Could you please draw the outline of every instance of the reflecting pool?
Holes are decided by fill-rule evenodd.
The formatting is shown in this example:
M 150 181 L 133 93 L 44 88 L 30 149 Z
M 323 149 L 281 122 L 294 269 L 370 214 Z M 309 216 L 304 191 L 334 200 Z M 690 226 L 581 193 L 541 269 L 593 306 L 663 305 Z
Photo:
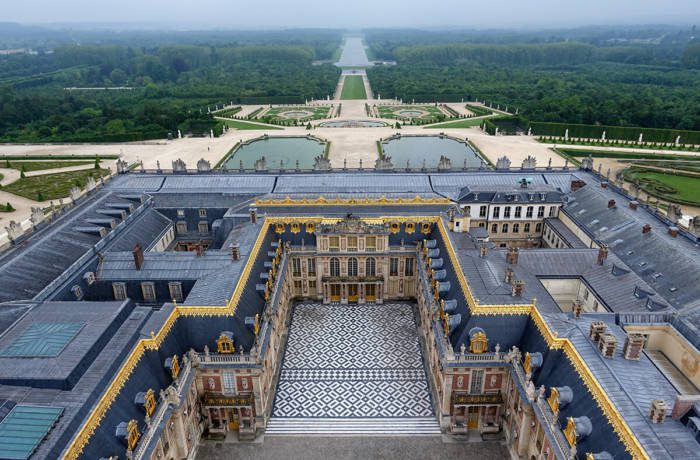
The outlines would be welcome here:
M 314 158 L 324 154 L 326 143 L 312 137 L 283 137 L 267 136 L 249 141 L 238 146 L 232 154 L 223 164 L 222 169 L 239 169 L 242 161 L 243 169 L 254 169 L 256 160 L 265 157 L 267 169 L 293 169 L 297 167 L 297 159 L 299 169 L 312 169 L 314 162 Z
M 385 156 L 390 156 L 395 168 L 405 168 L 408 160 L 410 168 L 421 168 L 425 159 L 425 168 L 437 168 L 440 157 L 443 155 L 450 159 L 452 168 L 456 169 L 464 168 L 466 159 L 466 168 L 477 168 L 481 166 L 482 160 L 474 150 L 464 141 L 446 136 L 422 136 L 394 136 L 381 142 L 382 151 Z

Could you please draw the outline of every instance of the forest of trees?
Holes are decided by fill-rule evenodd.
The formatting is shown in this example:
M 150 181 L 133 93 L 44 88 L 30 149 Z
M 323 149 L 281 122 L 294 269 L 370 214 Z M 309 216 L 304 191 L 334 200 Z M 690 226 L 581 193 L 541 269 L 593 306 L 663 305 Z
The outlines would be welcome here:
M 505 43 L 503 36 L 428 32 L 398 33 L 390 31 L 373 31 L 367 33 L 367 40 L 374 56 L 398 61 L 396 66 L 374 66 L 368 73 L 373 90 L 383 96 L 420 101 L 476 99 L 516 108 L 529 119 L 540 121 L 700 130 L 700 46 L 692 40 L 694 31 L 656 29 L 622 33 L 608 28 L 605 36 L 598 28 L 588 32 L 576 31 L 575 36 L 543 36 L 539 33 L 510 37 L 517 42 Z
M 341 34 L 330 31 L 300 31 L 295 35 L 288 33 L 275 35 L 280 42 L 274 44 L 269 36 L 257 34 L 229 45 L 214 46 L 210 44 L 165 43 L 151 48 L 131 46 L 124 44 L 62 44 L 48 52 L 0 57 L 0 141 L 9 142 L 129 141 L 164 137 L 181 129 L 183 133 L 204 134 L 213 129 L 218 133 L 221 128 L 207 112 L 207 106 L 226 103 L 296 103 L 312 98 L 324 98 L 335 90 L 340 70 L 331 65 L 311 65 L 314 60 L 330 57 L 341 41 Z M 65 90 L 73 87 L 128 87 L 132 89 L 103 91 Z

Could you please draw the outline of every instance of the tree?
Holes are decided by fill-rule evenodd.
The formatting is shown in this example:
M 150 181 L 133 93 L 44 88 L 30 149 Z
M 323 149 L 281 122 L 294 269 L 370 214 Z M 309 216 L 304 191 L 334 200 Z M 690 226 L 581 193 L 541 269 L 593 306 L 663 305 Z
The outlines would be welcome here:
M 37 194 L 37 201 L 42 202 L 44 201 L 44 197 L 41 191 L 40 190 Z
M 7 202 L 5 206 L 4 205 L 4 210 L 7 212 L 11 212 L 15 210 L 11 204 L 10 202 Z
M 20 178 L 25 178 L 25 167 L 23 164 L 21 167 L 20 174 Z
M 98 156 L 95 160 L 94 167 L 95 170 L 100 169 L 100 160 Z
M 308 122 L 306 126 L 307 131 L 308 130 L 311 130 L 312 128 L 311 122 Z

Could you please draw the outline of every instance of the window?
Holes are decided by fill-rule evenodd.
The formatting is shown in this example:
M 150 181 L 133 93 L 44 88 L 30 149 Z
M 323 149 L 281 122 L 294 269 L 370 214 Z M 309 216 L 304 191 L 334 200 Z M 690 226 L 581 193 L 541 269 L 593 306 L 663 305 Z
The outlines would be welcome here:
M 514 223 L 513 226 L 513 233 L 519 233 L 519 223 Z
M 530 231 L 530 223 L 525 223 L 524 226 L 524 231 L 525 233 L 529 233 Z
M 245 391 L 249 390 L 249 382 L 248 378 L 242 378 L 241 381 L 241 387 L 243 391 Z
M 593 305 L 593 309 L 594 311 L 598 311 L 598 307 L 599 305 L 597 300 L 594 300 Z
M 181 302 L 183 299 L 182 286 L 180 282 L 171 282 L 168 284 L 169 288 L 170 298 L 176 301 Z
M 508 223 L 504 223 L 502 226 L 502 233 L 508 233 L 508 227 L 509 229 Z
M 558 209 L 554 206 L 552 206 L 549 208 L 549 212 L 548 216 L 551 217 L 555 217 L 556 215 L 556 209 Z
M 390 276 L 398 276 L 398 262 L 399 262 L 398 258 L 393 257 L 391 258 L 390 259 Z
M 187 227 L 187 223 L 183 221 L 180 221 L 176 223 L 176 230 L 178 234 L 186 234 L 188 230 Z
M 493 210 L 493 217 L 495 218 L 499 218 L 500 212 L 500 208 L 498 207 L 494 207 Z
M 541 223 L 537 223 L 535 228 L 535 232 L 537 233 L 541 232 L 542 226 L 542 224 Z
M 114 299 L 117 300 L 125 300 L 127 296 L 125 283 L 121 282 L 116 282 L 112 284 Z
M 544 214 L 545 206 L 539 206 L 538 209 L 537 217 L 540 218 L 544 217 Z
M 310 279 L 308 282 L 309 290 L 313 291 L 317 290 L 316 289 L 317 284 L 315 279 Z
M 494 223 L 491 227 L 491 233 L 495 233 L 494 234 L 498 233 L 498 225 Z
M 144 301 L 151 302 L 156 300 L 155 287 L 153 282 L 141 282 L 142 293 Z
M 177 211 L 177 215 L 179 218 L 183 218 L 185 217 L 185 213 L 184 209 L 178 209 Z
M 479 216 L 480 217 L 485 218 L 487 215 L 487 207 L 486 205 L 482 205 L 481 207 L 480 205 Z
M 292 270 L 293 276 L 301 276 L 301 260 L 298 258 L 293 258 L 292 261 Z
M 504 218 L 510 218 L 511 214 L 511 207 L 505 207 L 504 210 Z
M 532 218 L 533 216 L 533 206 L 528 206 L 526 209 L 526 218 Z
M 583 296 L 584 300 L 588 300 L 589 296 L 589 292 L 588 290 L 584 290 Z
M 339 259 L 335 257 L 334 257 L 330 259 L 330 276 L 340 276 L 340 266 Z
M 300 295 L 302 290 L 302 281 L 300 280 L 295 280 L 293 281 L 294 291 L 295 295 Z
M 484 370 L 472 370 L 472 376 L 470 388 L 470 394 L 481 394 L 482 392 Z
M 206 218 L 207 214 L 207 210 L 203 208 L 199 209 L 199 217 L 202 218 Z
M 354 277 L 358 276 L 358 263 L 357 258 L 353 257 L 350 257 L 347 262 L 348 276 Z
M 407 258 L 405 261 L 405 276 L 413 276 L 414 274 L 414 260 L 411 258 Z
M 199 233 L 208 233 L 209 229 L 208 227 L 208 223 L 205 221 L 200 221 L 198 224 L 198 229 Z
M 314 258 L 309 258 L 307 262 L 308 266 L 308 274 L 311 275 L 315 275 L 316 273 L 316 262 Z
M 366 265 L 365 269 L 366 273 L 366 276 L 376 276 L 376 263 L 374 257 L 370 257 L 366 259 Z
M 339 241 L 339 237 L 337 236 L 330 236 L 329 239 L 329 250 L 332 251 L 339 251 L 340 247 Z
M 76 300 L 82 300 L 83 297 L 83 293 L 81 287 L 77 285 L 74 285 L 71 289 L 71 290 L 75 296 Z
M 230 372 L 225 372 L 222 374 L 223 386 L 223 393 L 227 394 L 231 394 L 234 393 L 235 389 L 234 380 L 234 374 Z
M 358 240 L 357 236 L 348 236 L 347 239 L 347 250 L 350 252 L 356 252 L 358 247 Z
M 369 251 L 375 251 L 376 249 L 376 237 L 372 236 L 368 236 L 367 238 L 366 236 L 366 250 Z
M 522 207 L 520 206 L 516 206 L 515 209 L 515 218 L 521 218 L 522 211 Z
M 84 279 L 88 285 L 92 285 L 95 281 L 96 280 L 94 272 L 90 271 L 88 272 L 86 272 L 83 277 Z

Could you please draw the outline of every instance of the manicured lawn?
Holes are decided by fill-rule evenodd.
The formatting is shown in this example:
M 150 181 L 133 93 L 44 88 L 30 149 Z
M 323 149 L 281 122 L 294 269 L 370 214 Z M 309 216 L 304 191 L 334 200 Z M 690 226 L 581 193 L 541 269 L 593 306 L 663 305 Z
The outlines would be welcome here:
M 277 130 L 284 129 L 278 127 L 267 125 L 254 123 L 250 123 L 245 121 L 237 120 L 221 120 L 230 128 L 241 130 Z
M 563 147 L 558 147 L 557 150 L 566 155 L 573 157 L 586 157 L 590 155 L 594 158 L 628 159 L 642 159 L 665 160 L 675 160 L 696 161 L 700 161 L 700 156 L 676 154 L 663 154 L 645 153 L 631 152 L 579 149 L 571 149 Z
M 625 172 L 625 179 L 639 181 L 640 187 L 646 192 L 654 196 L 673 202 L 677 202 L 696 206 L 700 205 L 700 176 L 689 176 L 669 174 L 647 170 L 633 168 Z
M 279 124 L 293 125 L 295 123 L 306 123 L 312 120 L 328 118 L 331 110 L 331 105 L 323 106 L 306 106 L 274 107 L 270 108 L 260 116 L 255 119 L 264 122 Z
M 468 128 L 476 126 L 480 126 L 483 122 L 484 118 L 468 118 L 454 121 L 435 124 L 423 127 L 426 129 L 437 128 Z
M 97 179 L 100 175 L 105 176 L 110 172 L 106 169 L 90 169 L 86 170 L 73 171 L 42 175 L 22 178 L 8 185 L 3 187 L 3 191 L 28 198 L 36 201 L 40 192 L 44 201 L 49 200 L 68 197 L 72 187 L 77 185 L 83 188 L 88 177 L 92 176 Z
M 363 80 L 362 76 L 358 75 L 346 75 L 343 87 L 341 94 L 341 100 L 347 100 L 366 99 L 367 97 Z
M 12 169 L 21 170 L 24 165 L 25 172 L 60 168 L 84 165 L 90 164 L 94 164 L 94 161 L 38 161 L 34 162 L 30 161 L 10 161 L 10 166 Z M 7 163 L 0 163 L 0 166 L 7 167 Z

